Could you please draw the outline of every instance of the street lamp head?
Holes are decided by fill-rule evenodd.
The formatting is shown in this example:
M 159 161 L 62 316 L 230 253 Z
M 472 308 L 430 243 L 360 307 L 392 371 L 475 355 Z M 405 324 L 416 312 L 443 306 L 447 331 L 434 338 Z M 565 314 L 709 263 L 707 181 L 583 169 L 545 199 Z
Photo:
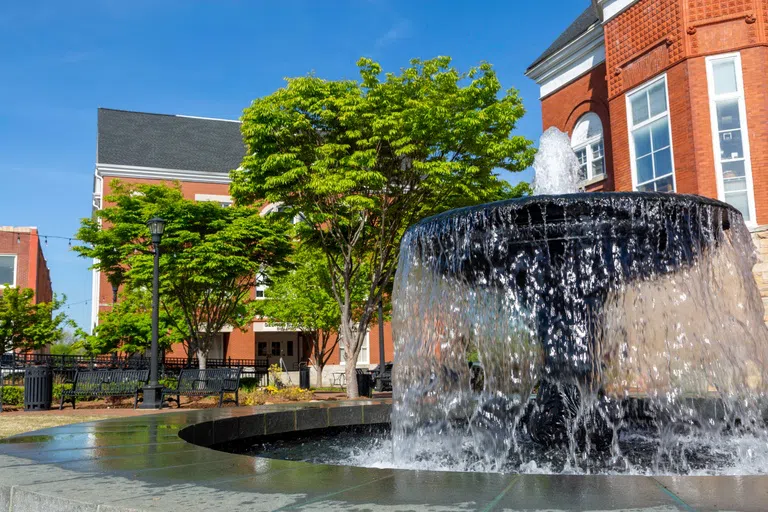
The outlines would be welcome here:
M 165 222 L 162 218 L 154 217 L 147 222 L 147 225 L 151 234 L 153 243 L 159 243 L 162 236 L 164 232 Z

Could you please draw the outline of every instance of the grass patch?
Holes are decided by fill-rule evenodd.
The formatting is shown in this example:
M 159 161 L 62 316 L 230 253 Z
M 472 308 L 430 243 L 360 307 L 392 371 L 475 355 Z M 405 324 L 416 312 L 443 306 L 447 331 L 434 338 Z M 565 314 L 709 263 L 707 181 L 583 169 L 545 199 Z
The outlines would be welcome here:
M 342 393 L 346 392 L 346 388 L 342 387 L 322 387 L 316 388 L 312 387 L 310 391 L 317 392 L 335 392 Z
M 103 415 L 47 415 L 31 414 L 29 415 L 0 413 L 0 439 L 27 432 L 58 426 L 84 422 L 95 421 L 109 418 L 115 416 Z

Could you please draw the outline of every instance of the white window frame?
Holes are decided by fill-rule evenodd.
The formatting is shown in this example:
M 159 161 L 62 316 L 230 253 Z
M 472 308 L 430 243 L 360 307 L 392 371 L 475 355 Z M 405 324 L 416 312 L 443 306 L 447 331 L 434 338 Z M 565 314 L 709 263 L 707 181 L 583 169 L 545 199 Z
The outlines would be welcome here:
M 706 57 L 706 65 L 711 127 L 718 197 L 720 201 L 725 201 L 724 179 L 719 136 L 716 102 L 726 100 L 738 100 L 739 115 L 741 125 L 747 193 L 749 208 L 750 220 L 745 222 L 748 226 L 753 227 L 757 225 L 756 210 L 752 172 L 750 146 L 742 66 L 740 52 L 733 52 Z M 736 73 L 737 92 L 717 95 L 714 89 L 714 76 L 713 63 L 719 60 L 730 60 L 734 60 L 734 66 Z
M 587 166 L 587 175 L 584 180 L 580 180 L 580 184 L 592 184 L 606 179 L 606 162 L 604 134 L 604 128 L 602 125 L 602 121 L 596 113 L 589 112 L 584 114 L 579 118 L 574 126 L 574 133 L 582 119 L 592 113 L 600 121 L 601 127 L 601 133 L 582 141 L 577 145 L 572 145 L 572 150 L 576 153 L 582 150 L 586 150 Z M 602 142 L 603 150 L 602 161 L 603 163 L 601 172 L 596 174 L 593 167 L 593 163 L 595 159 L 592 148 L 598 142 Z
M 358 358 L 357 365 L 370 365 L 370 331 L 368 331 L 363 341 L 363 347 L 367 347 L 365 353 L 367 357 L 364 361 L 361 356 L 363 355 L 363 349 L 361 348 Z M 340 365 L 344 366 L 346 364 L 344 354 L 344 349 L 340 339 L 339 347 Z
M 646 82 L 625 94 L 626 111 L 628 131 L 630 155 L 632 186 L 633 191 L 636 191 L 638 186 L 637 179 L 637 165 L 635 153 L 635 147 L 633 131 L 640 129 L 653 123 L 665 117 L 668 119 L 668 124 L 670 147 L 669 145 L 671 162 L 673 186 L 673 192 L 677 192 L 676 179 L 676 171 L 674 153 L 674 143 L 671 128 L 672 124 L 669 98 L 667 74 L 665 73 Z M 667 110 L 664 114 L 658 114 L 634 126 L 632 116 L 631 97 L 650 88 L 660 82 L 664 80 Z
M 18 281 L 18 261 L 19 259 L 17 254 L 0 254 L 0 256 L 7 257 L 13 257 L 13 282 L 7 285 L 4 283 L 0 283 L 0 288 L 16 288 Z

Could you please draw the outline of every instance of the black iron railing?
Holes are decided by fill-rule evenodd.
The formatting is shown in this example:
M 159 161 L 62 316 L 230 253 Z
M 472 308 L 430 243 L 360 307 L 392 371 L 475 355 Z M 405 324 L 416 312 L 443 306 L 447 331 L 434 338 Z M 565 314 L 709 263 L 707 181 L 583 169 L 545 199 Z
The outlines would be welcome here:
M 0 373 L 5 384 L 22 384 L 24 371 L 28 366 L 47 366 L 53 369 L 54 383 L 72 382 L 76 371 L 117 369 L 128 370 L 142 370 L 150 368 L 150 357 L 142 355 L 125 356 L 116 354 L 96 356 L 8 353 L 0 356 Z M 240 368 L 242 378 L 257 378 L 260 385 L 266 385 L 269 364 L 266 358 L 260 359 L 208 358 L 206 368 Z M 160 360 L 160 374 L 162 378 L 177 377 L 181 369 L 198 368 L 198 362 L 196 358 L 165 357 Z

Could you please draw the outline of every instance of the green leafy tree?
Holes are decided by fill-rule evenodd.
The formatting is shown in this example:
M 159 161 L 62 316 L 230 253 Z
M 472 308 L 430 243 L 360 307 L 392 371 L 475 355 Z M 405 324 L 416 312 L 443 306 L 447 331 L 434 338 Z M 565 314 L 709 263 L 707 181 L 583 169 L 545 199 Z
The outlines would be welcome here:
M 151 293 L 145 288 L 123 290 L 120 299 L 110 310 L 100 312 L 99 321 L 91 335 L 84 334 L 78 345 L 89 354 L 97 355 L 118 352 L 129 354 L 139 353 L 149 349 L 151 340 Z M 177 325 L 184 325 L 184 320 L 179 311 L 173 309 L 169 312 L 176 318 L 170 318 L 168 309 L 161 309 L 159 317 L 159 350 L 167 350 L 175 343 L 184 343 L 186 331 L 178 330 Z
M 18 288 L 6 287 L 0 291 L 0 349 L 3 353 L 14 350 L 29 351 L 38 350 L 61 339 L 64 333 L 63 328 L 67 321 L 65 313 L 60 313 L 53 313 L 65 303 L 54 297 L 51 302 L 34 303 L 34 290 L 27 288 Z
M 323 387 L 323 371 L 338 343 L 338 331 L 341 320 L 339 307 L 333 295 L 331 279 L 324 254 L 316 248 L 305 245 L 299 245 L 291 260 L 293 264 L 293 270 L 273 280 L 273 284 L 266 290 L 264 300 L 258 300 L 254 302 L 255 315 L 286 324 L 287 328 L 301 332 L 305 339 L 310 340 L 311 351 L 309 359 L 316 372 L 316 387 Z M 353 290 L 356 300 L 361 300 L 365 290 L 365 283 L 362 279 Z
M 76 237 L 85 243 L 74 248 L 81 256 L 95 259 L 94 267 L 110 276 L 119 275 L 123 287 L 129 290 L 152 289 L 153 255 L 146 220 L 156 216 L 164 218 L 166 225 L 161 247 L 160 298 L 166 317 L 185 338 L 197 356 L 201 368 L 205 368 L 208 353 L 216 335 L 226 327 L 244 328 L 252 319 L 249 315 L 256 275 L 268 268 L 273 274 L 283 263 L 290 250 L 290 243 L 285 224 L 266 220 L 255 207 L 224 207 L 214 202 L 197 202 L 184 198 L 179 186 L 125 184 L 116 180 L 111 183 L 113 193 L 106 198 L 107 207 L 97 211 L 94 218 L 83 219 Z
M 376 306 L 390 288 L 397 261 L 400 240 L 406 228 L 422 218 L 453 208 L 519 196 L 529 190 L 526 183 L 514 188 L 498 177 L 495 170 L 520 171 L 531 165 L 535 151 L 530 140 L 511 134 L 524 110 L 517 90 L 503 92 L 493 68 L 486 62 L 463 73 L 450 66 L 451 58 L 440 57 L 428 61 L 413 60 L 407 69 L 383 75 L 380 65 L 366 58 L 359 61 L 360 80 L 327 81 L 314 76 L 289 79 L 285 87 L 252 103 L 242 116 L 242 131 L 248 150 L 240 168 L 232 172 L 231 193 L 239 203 L 281 202 L 287 215 L 301 214 L 300 239 L 319 248 L 326 258 L 333 296 L 341 313 L 340 334 L 345 349 L 348 396 L 358 396 L 354 369 Z M 367 268 L 367 291 L 359 301 L 351 291 Z

